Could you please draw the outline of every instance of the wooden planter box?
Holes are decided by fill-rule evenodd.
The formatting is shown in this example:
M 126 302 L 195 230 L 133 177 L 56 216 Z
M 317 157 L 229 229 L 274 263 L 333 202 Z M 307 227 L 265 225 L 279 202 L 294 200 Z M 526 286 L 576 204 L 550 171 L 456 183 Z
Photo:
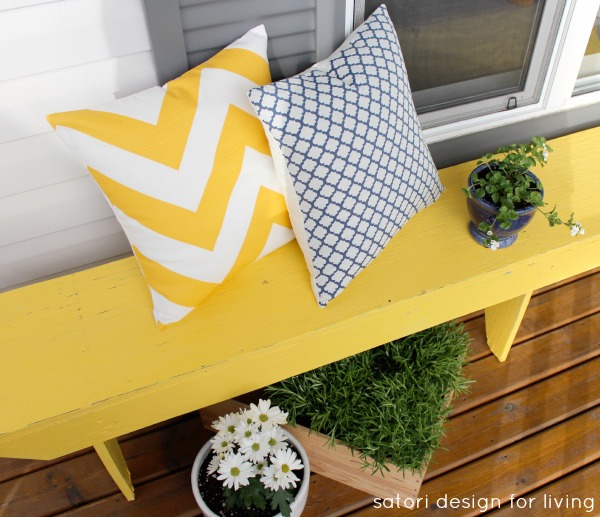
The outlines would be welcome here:
M 311 471 L 327 477 L 379 498 L 392 498 L 396 501 L 401 502 L 408 498 L 413 500 L 417 498 L 423 479 L 421 475 L 403 471 L 397 472 L 397 468 L 390 464 L 389 471 L 383 475 L 379 472 L 374 474 L 362 468 L 363 463 L 357 455 L 353 455 L 351 449 L 336 442 L 335 447 L 330 447 L 329 437 L 319 433 L 311 432 L 307 428 L 300 426 L 294 427 L 287 425 L 285 429 L 296 437 L 306 449 L 310 462 Z M 229 400 L 205 408 L 200 411 L 203 425 L 206 429 L 213 430 L 211 426 L 212 422 L 225 414 L 236 411 L 247 406 L 234 400 Z

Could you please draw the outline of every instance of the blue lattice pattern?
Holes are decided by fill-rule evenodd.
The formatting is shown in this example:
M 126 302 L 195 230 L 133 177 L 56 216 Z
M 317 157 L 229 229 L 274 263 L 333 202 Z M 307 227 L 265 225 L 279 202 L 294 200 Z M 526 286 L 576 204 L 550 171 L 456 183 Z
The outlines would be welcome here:
M 346 41 L 331 57 L 297 76 L 251 90 L 249 97 L 267 132 L 274 156 L 280 155 L 285 166 L 277 169 L 283 182 L 291 182 L 293 195 L 287 197 L 296 236 L 304 252 L 319 305 L 324 306 L 344 289 L 352 279 L 376 257 L 399 229 L 418 211 L 434 202 L 443 190 L 438 174 L 423 138 L 413 103 L 405 67 L 395 30 L 383 4 Z

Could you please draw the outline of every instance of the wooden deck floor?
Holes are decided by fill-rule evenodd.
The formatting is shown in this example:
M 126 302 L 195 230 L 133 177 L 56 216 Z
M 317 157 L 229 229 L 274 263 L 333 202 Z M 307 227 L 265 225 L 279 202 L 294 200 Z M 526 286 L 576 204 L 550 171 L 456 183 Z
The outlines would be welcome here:
M 309 501 L 303 516 L 310 517 L 350 515 L 356 517 L 423 514 L 482 515 L 486 505 L 497 515 L 600 515 L 600 269 L 539 292 L 532 299 L 516 341 L 506 363 L 500 364 L 490 355 L 484 342 L 484 328 L 482 314 L 473 314 L 464 319 L 473 339 L 470 364 L 466 369 L 473 382 L 471 393 L 455 401 L 445 440 L 428 471 L 417 510 L 374 507 L 372 497 L 317 475 L 312 475 Z M 192 496 L 189 481 L 191 465 L 196 452 L 207 437 L 196 414 L 190 414 L 124 437 L 120 440 L 136 487 L 136 501 L 128 502 L 121 496 L 91 449 L 50 462 L 0 459 L 0 517 L 76 516 L 169 517 L 200 515 Z M 562 513 L 555 508 L 559 504 L 572 509 Z M 388 507 L 394 501 L 383 501 Z

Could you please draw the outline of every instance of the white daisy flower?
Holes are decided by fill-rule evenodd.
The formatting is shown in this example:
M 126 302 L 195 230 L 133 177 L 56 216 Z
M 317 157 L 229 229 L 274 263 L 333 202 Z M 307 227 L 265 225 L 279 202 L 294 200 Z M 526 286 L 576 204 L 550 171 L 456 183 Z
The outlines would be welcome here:
M 269 465 L 264 467 L 261 472 L 260 482 L 267 488 L 276 492 L 279 488 L 283 488 L 277 475 L 277 470 L 273 466 Z
M 238 413 L 231 413 L 224 416 L 220 416 L 219 419 L 212 422 L 212 427 L 218 432 L 222 431 L 226 431 L 233 435 L 235 427 L 239 423 L 241 415 Z
M 240 422 L 245 422 L 249 424 L 257 423 L 253 417 L 250 410 L 246 409 L 241 412 L 239 419 Z
M 249 413 L 252 417 L 254 421 L 259 423 L 262 427 L 265 430 L 269 429 L 275 425 L 282 425 L 286 423 L 288 414 L 280 410 L 280 408 L 276 406 L 271 407 L 271 403 L 270 400 L 264 400 L 260 399 L 258 405 L 254 404 L 250 404 L 250 408 Z
M 208 466 L 207 471 L 209 475 L 214 474 L 218 469 L 220 461 L 223 459 L 224 455 L 222 454 L 215 454 L 211 460 Z
M 280 487 L 285 490 L 291 487 L 295 488 L 300 480 L 292 471 L 285 473 L 281 471 L 277 471 L 276 474 Z
M 267 431 L 266 430 L 266 435 L 268 443 L 269 449 L 269 454 L 275 454 L 276 451 L 283 449 L 287 447 L 287 439 L 282 429 L 278 427 L 273 427 Z
M 255 463 L 263 460 L 269 453 L 268 437 L 262 433 L 256 433 L 248 438 L 243 438 L 240 442 L 240 447 L 239 451 L 248 459 Z
M 227 431 L 220 431 L 215 435 L 210 440 L 212 444 L 211 447 L 214 452 L 218 454 L 222 454 L 227 453 L 233 450 L 235 446 L 235 443 L 231 434 Z
M 260 481 L 265 487 L 275 491 L 281 488 L 282 489 L 286 490 L 291 487 L 296 487 L 299 480 L 299 478 L 291 471 L 284 473 L 273 465 L 269 465 L 262 469 Z
M 235 428 L 234 435 L 234 439 L 239 443 L 245 438 L 249 438 L 255 434 L 258 430 L 258 425 L 254 423 L 248 423 L 245 421 L 241 421 Z
M 234 490 L 238 490 L 240 486 L 245 486 L 249 484 L 249 479 L 253 477 L 256 473 L 254 466 L 249 462 L 245 461 L 245 457 L 238 453 L 228 454 L 220 461 L 218 471 L 219 475 L 216 479 L 223 481 L 223 486 L 227 488 L 234 488 Z
M 301 461 L 297 456 L 296 452 L 288 448 L 285 449 L 276 451 L 275 454 L 270 456 L 271 463 L 275 468 L 285 474 L 293 470 L 303 469 L 303 465 Z
M 499 241 L 493 240 L 490 241 L 490 246 L 489 246 L 492 251 L 496 251 L 499 247 Z

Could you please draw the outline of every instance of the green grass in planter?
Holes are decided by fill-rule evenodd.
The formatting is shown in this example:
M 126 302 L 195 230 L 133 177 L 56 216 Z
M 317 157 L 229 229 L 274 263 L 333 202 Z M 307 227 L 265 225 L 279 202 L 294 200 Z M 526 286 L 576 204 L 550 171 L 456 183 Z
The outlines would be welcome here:
M 290 424 L 305 423 L 313 430 L 330 436 L 331 440 L 337 439 L 357 451 L 366 468 L 384 471 L 386 460 L 398 468 L 422 472 L 440 443 L 446 418 L 450 410 L 445 398 L 451 392 L 459 393 L 467 391 L 468 382 L 462 375 L 462 368 L 466 358 L 469 337 L 460 324 L 449 322 L 386 344 L 373 349 L 288 379 L 267 388 L 271 401 L 289 413 Z

